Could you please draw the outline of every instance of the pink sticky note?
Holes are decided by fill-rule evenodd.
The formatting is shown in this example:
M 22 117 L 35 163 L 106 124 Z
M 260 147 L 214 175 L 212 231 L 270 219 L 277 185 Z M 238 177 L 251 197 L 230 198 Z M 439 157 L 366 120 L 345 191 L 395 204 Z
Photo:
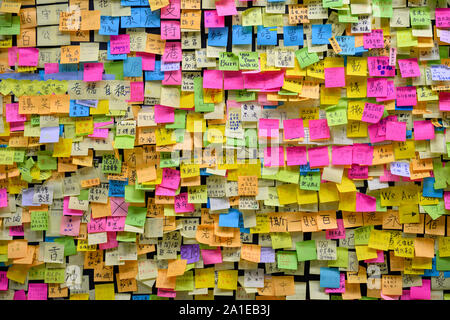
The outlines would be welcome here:
M 317 167 L 328 166 L 329 164 L 329 160 L 328 147 L 326 146 L 322 146 L 324 147 L 320 147 L 310 148 L 308 150 L 308 155 L 309 163 L 311 168 Z
M 162 57 L 162 61 L 167 63 L 168 62 L 181 62 L 182 60 L 182 55 L 181 42 L 173 42 L 166 41 L 165 46 L 164 53 Z
M 276 101 L 268 101 L 267 98 L 267 93 L 259 92 L 258 93 L 258 100 L 257 98 L 258 103 L 259 103 L 265 106 L 277 106 L 278 104 L 278 102 Z
M 99 248 L 100 250 L 104 250 L 116 248 L 118 247 L 118 241 L 116 240 L 117 232 L 107 232 L 107 242 L 105 243 L 99 244 Z
M 17 300 L 27 300 L 27 296 L 26 295 L 25 290 L 22 289 L 22 290 L 15 291 L 14 294 L 14 298 L 12 299 Z
M 63 202 L 63 215 L 77 216 L 81 216 L 85 213 L 84 212 L 83 210 L 69 209 L 69 202 L 70 198 L 69 196 L 65 196 Z
M 295 139 L 304 138 L 304 133 L 303 120 L 299 118 L 297 119 L 291 119 L 283 120 L 284 139 L 288 140 Z
M 278 138 L 279 136 L 279 119 L 267 119 L 261 118 L 263 119 L 259 119 L 258 127 L 259 125 L 258 136 L 261 137 L 267 137 Z
M 450 111 L 450 92 L 446 92 L 440 91 L 439 94 L 439 110 L 442 111 Z
M 7 103 L 5 104 L 6 122 L 22 122 L 27 120 L 27 119 L 26 115 L 23 115 L 19 114 L 19 103 Z
M 8 290 L 8 284 L 9 282 L 7 276 L 6 277 L 7 272 L 5 271 L 0 271 L 0 291 L 3 291 Z
M 400 176 L 393 175 L 388 169 L 387 171 L 385 165 L 384 167 L 384 175 L 380 176 L 379 178 L 380 182 L 393 182 L 400 181 Z
M 288 166 L 301 165 L 306 165 L 307 163 L 307 156 L 306 147 L 304 146 L 295 146 L 291 147 L 286 147 L 286 161 Z
M 170 0 L 169 4 L 165 7 L 161 8 L 160 18 L 163 19 L 180 19 L 180 17 L 181 11 L 180 13 L 181 5 L 181 0 Z
M 23 225 L 19 226 L 13 226 L 9 227 L 9 236 L 24 236 L 24 229 Z
M 444 194 L 445 209 L 448 210 L 450 210 L 450 191 L 445 191 Z
M 8 62 L 9 66 L 15 66 L 17 62 L 18 48 L 14 46 L 15 47 L 8 48 Z
M 381 102 L 385 101 L 394 100 L 396 99 L 396 88 L 394 84 L 394 81 L 388 80 L 387 83 L 386 91 L 387 93 L 385 97 L 377 97 L 376 100 L 377 102 Z
M 63 215 L 61 219 L 60 229 L 60 233 L 61 235 L 74 236 L 78 236 L 79 234 L 81 221 L 81 217 L 79 216 L 65 216 Z
M 161 39 L 166 40 L 179 40 L 181 37 L 180 25 L 180 21 L 176 20 L 161 20 Z
M 194 204 L 188 203 L 188 194 L 189 193 L 185 192 L 180 194 L 176 196 L 175 195 L 174 204 L 175 213 L 179 213 L 194 212 L 195 208 Z
M 345 291 L 345 275 L 344 273 L 340 273 L 340 283 L 339 288 L 325 288 L 325 293 L 344 293 Z
M 343 221 L 343 219 L 336 219 L 338 228 L 334 229 L 327 229 L 326 232 L 326 239 L 330 240 L 333 239 L 344 239 L 346 236 L 345 229 Z
M 1 208 L 9 206 L 8 205 L 8 199 L 7 190 L 6 188 L 2 188 L 1 190 L 0 188 L 0 206 Z
M 45 74 L 59 73 L 59 63 L 45 63 L 44 66 Z
M 126 101 L 129 102 L 139 102 L 144 101 L 144 82 L 136 82 L 132 81 L 131 83 L 130 81 L 130 100 Z
M 155 115 L 154 119 L 156 123 L 173 123 L 174 121 L 174 108 L 169 107 L 160 105 L 155 105 L 154 110 Z
M 388 82 L 386 78 L 368 78 L 367 81 L 367 97 L 380 97 L 382 98 L 387 97 L 388 93 L 388 86 L 387 82 Z
M 411 290 L 404 290 L 403 289 L 402 294 L 400 298 L 400 300 L 411 300 L 410 291 Z
M 175 290 L 171 289 L 162 288 L 158 288 L 157 292 L 157 296 L 161 297 L 170 298 L 175 298 L 177 292 Z
M 414 86 L 410 86 L 408 87 L 396 87 L 396 92 L 397 106 L 414 106 L 417 104 L 417 100 L 416 87 Z
M 380 250 L 377 250 L 377 258 L 369 259 L 364 260 L 365 263 L 384 263 L 384 251 Z
M 26 122 L 11 122 L 10 125 L 10 131 L 13 132 L 20 131 L 24 131 L 24 123 Z M 42 127 L 41 129 L 41 136 L 42 134 Z
M 46 283 L 29 283 L 28 286 L 28 300 L 47 300 L 47 294 L 48 290 L 47 285 Z
M 180 182 L 180 173 L 178 170 L 170 168 L 163 168 L 162 179 L 160 186 L 165 188 L 174 189 L 174 190 L 178 189 Z
M 379 122 L 378 124 L 369 125 L 368 128 L 368 132 L 370 141 L 373 145 L 373 143 L 381 142 L 386 140 L 386 136 L 385 133 L 381 133 L 380 130 L 380 128 L 381 126 Z
M 389 63 L 389 57 L 381 56 L 376 56 L 374 57 L 369 57 L 367 58 L 368 66 L 369 76 L 382 77 L 394 77 L 395 75 L 395 66 L 390 66 Z
M 36 66 L 38 65 L 39 55 L 39 50 L 40 49 L 31 47 L 29 48 L 19 48 L 18 51 L 18 57 L 19 55 L 18 61 L 18 65 L 21 66 Z
M 352 164 L 351 168 L 348 171 L 348 177 L 351 179 L 368 179 L 368 166 L 359 166 L 361 165 Z
M 120 35 L 111 35 L 110 38 L 110 53 L 113 54 L 123 54 L 130 53 L 130 35 L 128 34 L 122 34 Z
M 270 167 L 277 166 L 275 167 L 284 166 L 284 151 L 283 147 L 275 146 L 271 147 L 266 147 L 264 150 L 264 166 L 266 167 Z
M 332 165 L 351 165 L 352 163 L 352 155 L 353 147 L 354 146 L 351 145 L 347 146 L 332 146 Z
M 88 233 L 98 233 L 105 232 L 106 230 L 106 217 L 96 218 L 92 218 L 91 216 L 91 218 L 87 225 L 87 229 Z
M 450 28 L 450 8 L 436 8 L 435 11 L 436 27 L 439 28 Z
M 201 254 L 205 265 L 213 264 L 222 263 L 222 259 L 221 250 L 219 246 L 217 249 L 201 249 Z
M 216 70 L 213 69 L 209 70 L 204 70 L 203 77 L 203 88 L 212 89 L 222 89 L 223 87 L 223 72 L 220 70 Z
M 384 44 L 383 31 L 382 29 L 374 29 L 369 33 L 364 33 L 363 36 L 363 43 L 364 49 L 383 48 L 384 48 Z
M 205 28 L 224 27 L 225 25 L 225 20 L 223 16 L 219 16 L 217 11 L 215 10 L 205 10 L 204 13 L 204 20 Z
M 406 141 L 406 122 L 400 122 L 388 121 L 386 124 L 386 138 L 387 140 L 398 141 Z
M 237 13 L 236 4 L 234 0 L 220 0 L 215 3 L 218 16 L 229 16 L 236 15 Z
M 126 217 L 124 216 L 110 216 L 106 218 L 106 231 L 109 232 L 116 232 L 123 231 L 125 227 L 125 223 Z
M 380 105 L 371 103 L 365 103 L 365 105 L 362 117 L 362 121 L 370 123 L 378 123 L 380 120 L 383 114 L 384 110 L 384 105 Z
M 376 211 L 376 198 L 362 193 L 357 192 L 356 195 L 356 212 L 372 212 Z
M 96 139 L 107 139 L 109 134 L 109 129 L 103 128 L 94 128 L 93 133 L 88 135 L 88 137 Z
M 345 68 L 343 67 L 336 67 L 332 68 L 325 68 L 324 75 L 325 73 L 325 87 L 327 88 L 340 87 L 345 87 Z
M 316 140 L 329 139 L 330 137 L 330 130 L 327 123 L 327 119 L 318 119 L 316 120 L 309 120 L 308 122 L 309 128 L 310 140 Z
M 431 280 L 429 279 L 422 279 L 422 286 L 415 287 L 411 287 L 410 290 L 410 295 L 412 300 L 431 300 Z
M 83 81 L 101 81 L 104 68 L 103 67 L 103 63 L 84 63 Z
M 124 198 L 122 197 L 109 197 L 110 201 L 111 213 L 112 216 L 126 216 L 128 212 L 129 203 L 125 202 Z
M 284 78 L 285 72 L 284 70 L 282 71 L 269 71 L 264 73 L 264 75 L 261 75 L 264 82 L 264 89 L 265 89 L 272 92 L 280 91 L 278 90 L 283 86 L 284 82 Z
M 136 52 L 136 57 L 141 57 L 142 59 L 142 70 L 147 71 L 154 71 L 155 69 L 155 54 L 151 53 L 141 52 Z
M 223 72 L 224 76 L 224 90 L 240 90 L 244 89 L 244 78 L 241 71 L 225 71 Z
M 176 195 L 176 191 L 177 190 L 173 189 L 162 187 L 159 185 L 157 185 L 155 189 L 155 195 L 160 196 L 166 196 L 173 197 Z
M 421 76 L 420 69 L 418 63 L 417 58 L 411 58 L 407 59 L 399 59 L 398 62 L 399 67 L 401 75 L 402 78 L 415 77 L 419 77 Z
M 181 85 L 182 83 L 182 73 L 180 68 L 179 70 L 167 71 L 164 72 L 164 78 L 162 82 L 163 85 Z
M 425 120 L 421 120 L 423 121 L 414 121 L 414 140 L 432 140 L 435 138 L 435 134 L 434 127 L 431 121 Z

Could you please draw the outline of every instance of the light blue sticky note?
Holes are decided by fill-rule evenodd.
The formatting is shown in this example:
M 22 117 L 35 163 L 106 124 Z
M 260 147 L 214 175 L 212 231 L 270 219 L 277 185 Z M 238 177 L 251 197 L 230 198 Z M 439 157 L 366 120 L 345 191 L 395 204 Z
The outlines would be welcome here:
M 257 29 L 257 45 L 277 45 L 277 27 L 273 26 L 274 27 L 268 27 L 258 26 Z
M 425 197 L 429 197 L 442 198 L 443 196 L 443 189 L 434 189 L 435 178 L 433 177 L 428 177 L 423 179 L 423 196 Z
M 339 288 L 340 286 L 340 273 L 338 268 L 333 268 L 321 267 L 320 270 L 320 287 L 327 288 Z
M 355 45 L 355 37 L 353 36 L 336 36 L 335 38 L 339 45 L 342 50 L 339 54 L 342 55 L 355 55 L 355 50 L 356 52 Z
M 252 44 L 252 39 L 253 31 L 252 26 L 233 25 L 232 28 L 232 44 L 235 45 Z
M 123 66 L 124 70 L 124 76 L 127 77 L 141 77 L 142 75 L 142 57 L 128 57 L 124 62 Z
M 227 46 L 228 38 L 228 27 L 219 27 L 217 28 L 209 28 L 208 37 L 208 43 L 206 43 L 210 46 Z
M 328 44 L 329 42 L 329 38 L 333 37 L 332 36 L 332 25 L 330 24 L 324 24 L 326 25 L 320 24 L 313 24 L 312 27 L 312 42 L 310 42 L 314 45 L 319 45 Z
M 228 213 L 224 214 L 220 214 L 219 219 L 219 226 L 222 227 L 227 227 L 238 228 L 239 226 L 239 217 L 240 213 L 238 210 L 231 208 Z
M 100 28 L 98 32 L 101 35 L 118 35 L 119 33 L 119 29 L 120 17 L 102 16 L 101 15 L 100 24 Z
M 146 81 L 155 80 L 164 80 L 164 76 L 165 76 L 163 71 L 161 71 L 161 62 L 160 60 L 156 60 L 155 63 L 155 69 L 152 71 L 145 71 L 145 77 Z
M 303 35 L 303 26 L 284 26 L 283 29 L 283 33 L 284 45 L 287 46 L 303 46 L 304 42 Z

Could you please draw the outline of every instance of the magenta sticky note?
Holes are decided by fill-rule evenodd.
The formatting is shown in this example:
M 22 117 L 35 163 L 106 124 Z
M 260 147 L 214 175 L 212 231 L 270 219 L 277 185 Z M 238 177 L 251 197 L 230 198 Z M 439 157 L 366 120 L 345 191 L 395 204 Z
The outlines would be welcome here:
M 396 88 L 396 92 L 397 106 L 414 106 L 417 104 L 417 100 L 416 87 L 414 86 L 411 86 L 407 87 L 398 87 Z
M 367 57 L 369 76 L 374 77 L 394 77 L 395 75 L 395 66 L 390 66 L 389 63 L 389 57 L 383 56 L 376 56 L 374 57 Z
M 162 187 L 159 185 L 157 185 L 155 189 L 155 195 L 160 196 L 165 196 L 174 197 L 176 194 L 176 189 L 173 189 Z
M 304 138 L 304 133 L 303 120 L 299 118 L 295 119 L 291 119 L 283 120 L 283 124 L 284 138 L 287 140 L 295 139 Z
M 160 185 L 162 187 L 176 190 L 179 186 L 181 180 L 180 175 L 180 171 L 170 168 L 163 168 L 162 177 L 162 181 Z
M 181 62 L 182 60 L 182 53 L 181 42 L 167 41 L 166 40 L 165 46 L 164 53 L 162 56 L 162 61 L 167 63 L 168 62 Z
M 406 141 L 406 122 L 402 122 L 388 121 L 386 124 L 386 138 L 387 140 L 398 141 Z
M 212 70 L 204 70 L 203 73 L 203 88 L 208 89 L 222 89 L 223 87 L 223 72 L 220 70 L 210 69 Z
M 401 297 L 400 295 L 400 300 L 411 300 L 410 291 L 411 290 L 403 290 L 402 293 Z
M 391 170 L 387 170 L 385 166 L 384 169 L 384 173 L 383 175 L 379 177 L 380 182 L 393 182 L 400 181 L 400 176 L 393 175 L 390 171 Z
M 306 165 L 307 163 L 307 154 L 306 147 L 304 146 L 294 146 L 290 147 L 286 147 L 286 162 L 288 166 L 301 165 Z
M 45 63 L 44 66 L 44 70 L 45 74 L 59 73 L 59 63 Z
M 362 193 L 357 192 L 356 195 L 356 212 L 372 212 L 376 211 L 376 198 Z
M 401 77 L 405 78 L 412 77 L 419 77 L 421 76 L 420 69 L 419 67 L 417 58 L 410 58 L 408 59 L 399 59 L 398 62 L 399 67 L 401 75 Z
M 365 103 L 363 114 L 361 120 L 365 122 L 372 123 L 378 123 L 383 115 L 384 109 L 384 105 L 380 105 L 371 103 Z
M 107 242 L 105 243 L 99 244 L 99 248 L 100 250 L 104 250 L 116 248 L 118 247 L 118 242 L 116 239 L 117 232 L 107 232 Z
M 439 28 L 450 28 L 450 9 L 448 8 L 436 8 L 435 11 L 436 27 Z
M 103 128 L 94 128 L 93 133 L 88 135 L 88 137 L 98 139 L 107 139 L 109 134 L 109 129 Z
M 130 35 L 128 34 L 122 34 L 120 35 L 111 35 L 110 38 L 110 53 L 113 54 L 123 54 L 130 53 Z
M 181 85 L 182 83 L 182 73 L 180 68 L 179 70 L 167 71 L 164 72 L 164 78 L 162 82 L 163 85 Z
M 9 282 L 7 276 L 7 272 L 5 271 L 0 271 L 0 291 L 3 291 L 8 290 L 8 284 Z
M 353 145 L 348 145 L 350 146 L 332 146 L 332 165 L 351 165 L 352 163 Z
M 215 3 L 218 16 L 229 16 L 236 15 L 237 13 L 236 4 L 234 0 L 220 0 Z
M 15 45 L 14 47 L 8 48 L 8 62 L 9 66 L 15 66 L 17 62 L 18 58 L 17 56 L 18 54 L 18 49 Z
M 258 135 L 260 137 L 267 137 L 278 138 L 279 136 L 279 119 L 269 119 L 261 118 L 263 119 L 259 119 L 258 128 L 259 126 Z
M 351 179 L 368 179 L 368 166 L 361 166 L 356 164 L 352 164 L 351 168 L 348 171 L 348 177 Z
M 204 22 L 205 28 L 225 27 L 225 21 L 224 16 L 219 16 L 217 11 L 215 10 L 205 10 L 204 13 Z
M 244 89 L 244 78 L 241 71 L 225 71 L 223 72 L 224 76 L 224 90 L 240 90 Z
M 284 148 L 279 146 L 272 146 L 270 147 L 266 147 L 264 150 L 264 166 L 267 167 L 271 167 L 276 166 L 274 167 L 284 166 Z
M 284 84 L 284 80 L 285 72 L 283 71 L 268 71 L 261 75 L 264 82 L 264 89 L 273 92 L 279 91 L 279 90 Z
M 110 201 L 111 213 L 112 216 L 126 216 L 128 212 L 129 203 L 125 202 L 125 201 L 124 197 L 109 197 Z
M 18 290 L 14 292 L 14 298 L 12 299 L 17 300 L 27 300 L 27 296 L 26 295 L 25 290 L 21 289 L 23 290 Z
M 83 80 L 86 81 L 101 81 L 102 79 L 102 75 L 104 70 L 103 63 L 85 63 L 84 65 Z
M 325 293 L 345 293 L 345 273 L 340 272 L 340 279 L 339 288 L 325 288 Z
M 19 48 L 18 51 L 18 65 L 21 66 L 36 66 L 38 65 L 39 55 L 39 50 L 40 49 L 31 47 L 29 48 Z
M 410 296 L 412 300 L 430 300 L 431 298 L 431 280 L 429 279 L 422 279 L 422 286 L 412 287 L 410 289 Z
M 180 21 L 176 20 L 161 20 L 161 39 L 166 40 L 178 40 L 181 38 Z
M 106 218 L 106 231 L 109 232 L 116 232 L 123 231 L 125 227 L 125 223 L 126 217 L 124 216 L 110 216 Z
M 327 229 L 326 232 L 326 239 L 330 240 L 333 239 L 345 239 L 346 235 L 345 230 L 343 219 L 336 219 L 337 225 L 338 227 L 335 229 Z
M 9 236 L 24 236 L 24 229 L 23 225 L 19 226 L 13 226 L 9 227 Z
M 13 132 L 20 131 L 24 131 L 24 127 L 25 123 L 24 121 L 22 122 L 11 122 L 10 125 L 10 131 Z M 53 135 L 53 139 L 55 139 L 56 135 Z M 42 134 L 42 129 L 41 131 L 41 136 Z
M 141 52 L 136 52 L 136 57 L 141 57 L 142 59 L 142 70 L 147 71 L 154 71 L 155 69 L 155 54 L 151 53 Z
M 157 296 L 159 297 L 170 298 L 175 298 L 177 293 L 176 291 L 172 289 L 158 288 L 157 292 Z
M 367 81 L 367 97 L 379 97 L 383 98 L 387 97 L 388 93 L 388 80 L 385 78 L 368 78 Z
M 414 132 L 414 140 L 431 140 L 435 138 L 435 134 L 434 127 L 431 121 L 426 120 L 422 120 L 420 121 L 415 121 L 413 122 Z
M 47 296 L 48 288 L 46 283 L 29 283 L 28 286 L 28 300 L 47 300 Z
M 440 91 L 439 94 L 439 110 L 442 111 L 450 111 L 450 92 L 446 92 Z
M 216 248 L 218 249 L 201 249 L 201 254 L 205 265 L 213 264 L 222 263 L 222 256 L 220 247 Z
M 170 0 L 168 5 L 162 8 L 161 9 L 160 18 L 163 19 L 180 19 L 181 10 L 181 0 Z
M 174 121 L 174 108 L 169 107 L 160 105 L 155 105 L 154 110 L 154 115 L 155 113 L 154 119 L 156 123 L 173 123 Z
M 364 49 L 383 48 L 384 48 L 384 43 L 383 30 L 381 29 L 374 29 L 369 33 L 364 33 L 363 36 L 363 43 Z
M 325 76 L 325 87 L 328 88 L 341 87 L 345 87 L 345 68 L 343 67 L 335 67 L 331 68 L 325 68 L 324 72 Z
M 144 82 L 136 82 L 132 81 L 131 83 L 130 81 L 130 100 L 127 101 L 131 102 L 139 102 L 144 101 Z
M 327 119 L 317 119 L 315 120 L 310 120 L 308 121 L 310 140 L 318 140 L 329 139 L 330 137 L 330 131 L 329 127 L 327 123 Z
M 5 110 L 6 122 L 22 122 L 27 120 L 27 119 L 26 115 L 23 115 L 19 114 L 19 103 L 6 103 L 5 106 Z
M 385 259 L 384 258 L 384 251 L 380 250 L 377 250 L 377 257 L 372 259 L 367 259 L 363 261 L 366 263 L 384 263 Z
M 308 150 L 308 155 L 309 163 L 311 168 L 318 167 L 328 166 L 329 164 L 329 156 L 328 149 L 327 145 L 322 147 L 318 147 L 310 148 Z
M 394 84 L 394 81 L 388 80 L 387 79 L 386 93 L 387 93 L 385 97 L 376 97 L 376 101 L 379 102 L 387 101 L 396 99 L 396 88 Z
M 63 215 L 61 219 L 60 229 L 60 233 L 61 235 L 74 236 L 78 236 L 80 231 L 81 217 L 79 216 L 73 216 Z
M 69 209 L 69 202 L 70 198 L 69 196 L 65 196 L 63 202 L 63 215 L 77 216 L 81 216 L 85 213 L 84 212 L 83 210 Z
M 180 194 L 176 196 L 175 195 L 174 204 L 175 213 L 179 213 L 194 212 L 195 208 L 194 204 L 188 203 L 188 194 L 189 193 L 185 192 Z
M 444 198 L 445 208 L 446 210 L 450 210 L 450 191 L 445 191 L 444 194 Z

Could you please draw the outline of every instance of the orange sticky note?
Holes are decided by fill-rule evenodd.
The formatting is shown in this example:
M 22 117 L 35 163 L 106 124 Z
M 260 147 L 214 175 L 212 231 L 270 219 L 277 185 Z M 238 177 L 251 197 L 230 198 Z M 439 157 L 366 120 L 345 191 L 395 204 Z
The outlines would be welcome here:
M 82 10 L 81 13 L 81 19 L 80 30 L 84 31 L 87 30 L 99 30 L 100 28 L 100 18 L 101 12 L 98 10 Z
M 183 259 L 175 259 L 173 260 L 169 260 L 168 264 L 167 275 L 169 277 L 179 276 L 184 274 L 185 270 L 186 270 L 187 260 Z

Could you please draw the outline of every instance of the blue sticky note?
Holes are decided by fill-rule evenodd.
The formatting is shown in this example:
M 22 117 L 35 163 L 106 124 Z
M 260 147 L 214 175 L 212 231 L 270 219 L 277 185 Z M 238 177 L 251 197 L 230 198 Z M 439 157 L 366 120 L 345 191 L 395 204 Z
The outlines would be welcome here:
M 101 35 L 118 35 L 119 33 L 119 29 L 120 17 L 102 16 L 101 15 L 100 24 L 100 28 L 98 32 Z
M 308 174 L 306 173 L 313 172 L 319 172 L 320 170 L 319 168 L 311 169 L 309 163 L 309 162 L 305 165 L 300 165 L 300 173 L 302 176 L 306 176 Z
M 160 28 L 160 9 L 152 11 L 151 10 L 148 6 L 148 0 L 147 2 L 147 8 L 140 8 L 141 10 L 141 26 L 147 28 Z
M 75 102 L 75 100 L 70 100 L 69 116 L 72 117 L 84 117 L 89 116 L 89 111 L 90 113 L 89 107 L 80 105 Z
M 284 26 L 283 29 L 283 33 L 284 45 L 287 46 L 303 46 L 304 42 L 303 35 L 303 26 Z
M 310 42 L 314 45 L 319 45 L 328 44 L 329 42 L 329 38 L 333 37 L 332 36 L 332 25 L 330 24 L 324 24 L 326 25 L 320 24 L 313 24 L 311 30 L 312 32 L 311 37 L 312 35 L 312 42 Z
M 238 210 L 231 208 L 227 214 L 220 214 L 219 217 L 219 226 L 222 227 L 227 227 L 238 228 L 239 226 L 239 217 L 240 213 Z
M 257 26 L 257 45 L 277 45 L 277 27 L 269 27 Z
M 327 288 L 339 288 L 340 286 L 340 273 L 338 268 L 333 268 L 321 267 L 320 270 L 320 287 Z
M 356 50 L 355 45 L 355 37 L 353 36 L 336 36 L 335 38 L 337 42 L 342 50 L 339 54 L 342 55 L 355 55 Z
M 109 192 L 108 196 L 111 197 L 124 197 L 125 195 L 125 186 L 128 185 L 128 181 L 110 180 L 109 181 Z
M 239 224 L 240 232 L 243 233 L 250 233 L 250 228 L 244 228 L 244 225 L 243 216 L 241 212 L 239 214 Z
M 431 276 L 435 277 L 439 276 L 439 271 L 437 271 L 436 266 L 436 257 L 433 257 L 432 260 L 432 269 L 425 269 L 424 272 L 423 277 L 431 277 Z
M 156 60 L 155 63 L 155 69 L 152 71 L 145 71 L 145 79 L 146 81 L 157 80 L 164 80 L 164 72 L 161 71 L 161 62 L 160 60 Z
M 443 189 L 434 189 L 435 178 L 433 177 L 428 177 L 423 179 L 423 196 L 426 197 L 442 198 L 443 196 Z
M 208 37 L 208 43 L 206 43 L 210 46 L 226 46 L 228 41 L 228 27 L 220 27 L 218 28 L 209 28 Z
M 232 28 L 232 43 L 233 45 L 237 45 L 252 44 L 252 36 L 253 34 L 252 30 L 252 26 L 233 25 Z
M 147 6 L 149 5 L 148 0 L 121 0 L 121 6 Z
M 406 130 L 406 139 L 412 139 L 412 130 Z
M 124 76 L 127 77 L 141 77 L 142 75 L 142 57 L 128 57 L 124 62 L 123 66 Z
M 127 59 L 127 54 L 111 54 L 110 51 L 110 43 L 108 40 L 107 45 L 107 60 L 123 60 Z
M 150 295 L 146 294 L 147 295 L 141 294 L 137 295 L 133 295 L 132 297 L 132 300 L 150 300 Z
M 65 125 L 61 124 L 59 126 L 59 136 L 62 137 L 63 137 L 64 131 L 64 126 Z

